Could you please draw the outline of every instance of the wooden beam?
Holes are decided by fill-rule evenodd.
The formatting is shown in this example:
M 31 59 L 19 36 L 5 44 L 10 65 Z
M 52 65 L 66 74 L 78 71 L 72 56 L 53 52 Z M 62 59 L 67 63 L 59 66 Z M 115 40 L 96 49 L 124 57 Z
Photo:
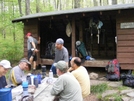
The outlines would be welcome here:
M 72 21 L 72 57 L 76 56 L 75 55 L 75 44 L 76 40 L 75 29 L 75 18 L 73 18 Z
M 81 20 L 80 19 L 79 26 L 79 40 L 82 41 L 83 41 L 83 25 Z

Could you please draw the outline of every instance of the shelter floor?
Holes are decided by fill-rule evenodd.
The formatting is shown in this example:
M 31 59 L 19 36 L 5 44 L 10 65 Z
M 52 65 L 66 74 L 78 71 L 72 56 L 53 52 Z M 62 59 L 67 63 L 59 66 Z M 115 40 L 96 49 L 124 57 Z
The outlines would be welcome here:
M 83 66 L 88 67 L 106 67 L 106 65 L 107 65 L 109 60 L 106 60 L 99 59 L 95 60 L 84 60 L 82 63 Z M 41 59 L 41 64 L 48 65 L 52 65 L 53 64 L 53 60 L 51 59 Z

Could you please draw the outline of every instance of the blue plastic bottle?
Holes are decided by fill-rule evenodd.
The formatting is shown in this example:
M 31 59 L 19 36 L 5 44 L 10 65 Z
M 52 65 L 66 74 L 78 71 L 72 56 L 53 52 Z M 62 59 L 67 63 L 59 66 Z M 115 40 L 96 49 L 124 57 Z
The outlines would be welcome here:
M 37 76 L 38 78 L 38 84 L 41 84 L 41 76 L 40 72 Z
M 38 85 L 38 78 L 36 74 L 34 77 L 34 84 L 36 87 L 37 89 Z
M 28 94 L 28 82 L 27 81 L 23 81 L 22 83 L 23 91 L 23 96 L 29 95 Z

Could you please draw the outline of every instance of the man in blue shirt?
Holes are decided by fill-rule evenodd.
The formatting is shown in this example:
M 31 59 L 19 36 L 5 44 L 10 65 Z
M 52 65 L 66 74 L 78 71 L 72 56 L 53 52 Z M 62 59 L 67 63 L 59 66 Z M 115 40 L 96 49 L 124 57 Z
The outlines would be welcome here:
M 11 65 L 9 61 L 7 60 L 2 60 L 0 63 L 0 90 L 2 88 L 6 88 L 4 87 L 8 85 L 7 84 L 5 76 L 9 68 L 11 68 Z

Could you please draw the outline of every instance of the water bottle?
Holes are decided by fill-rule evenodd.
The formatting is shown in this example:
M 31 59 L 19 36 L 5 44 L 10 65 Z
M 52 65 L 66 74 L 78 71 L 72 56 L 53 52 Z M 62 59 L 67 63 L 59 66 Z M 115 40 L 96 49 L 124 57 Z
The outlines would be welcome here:
M 53 82 L 53 73 L 51 69 L 50 69 L 49 73 L 49 77 L 47 81 L 48 84 L 52 84 Z
M 49 78 L 53 78 L 53 73 L 51 69 L 50 68 L 49 74 Z
M 29 76 L 31 77 L 31 85 L 34 85 L 34 75 Z
M 37 75 L 35 76 L 34 77 L 34 84 L 36 87 L 37 89 L 38 87 L 38 79 Z
M 28 82 L 27 81 L 23 81 L 22 83 L 23 91 L 23 96 L 29 95 L 28 94 Z
M 42 66 L 42 79 L 45 78 L 46 72 L 46 66 Z
M 31 83 L 31 76 L 29 75 L 27 75 L 27 79 L 29 86 Z
M 38 78 L 38 84 L 41 84 L 41 74 L 39 72 L 37 76 Z

